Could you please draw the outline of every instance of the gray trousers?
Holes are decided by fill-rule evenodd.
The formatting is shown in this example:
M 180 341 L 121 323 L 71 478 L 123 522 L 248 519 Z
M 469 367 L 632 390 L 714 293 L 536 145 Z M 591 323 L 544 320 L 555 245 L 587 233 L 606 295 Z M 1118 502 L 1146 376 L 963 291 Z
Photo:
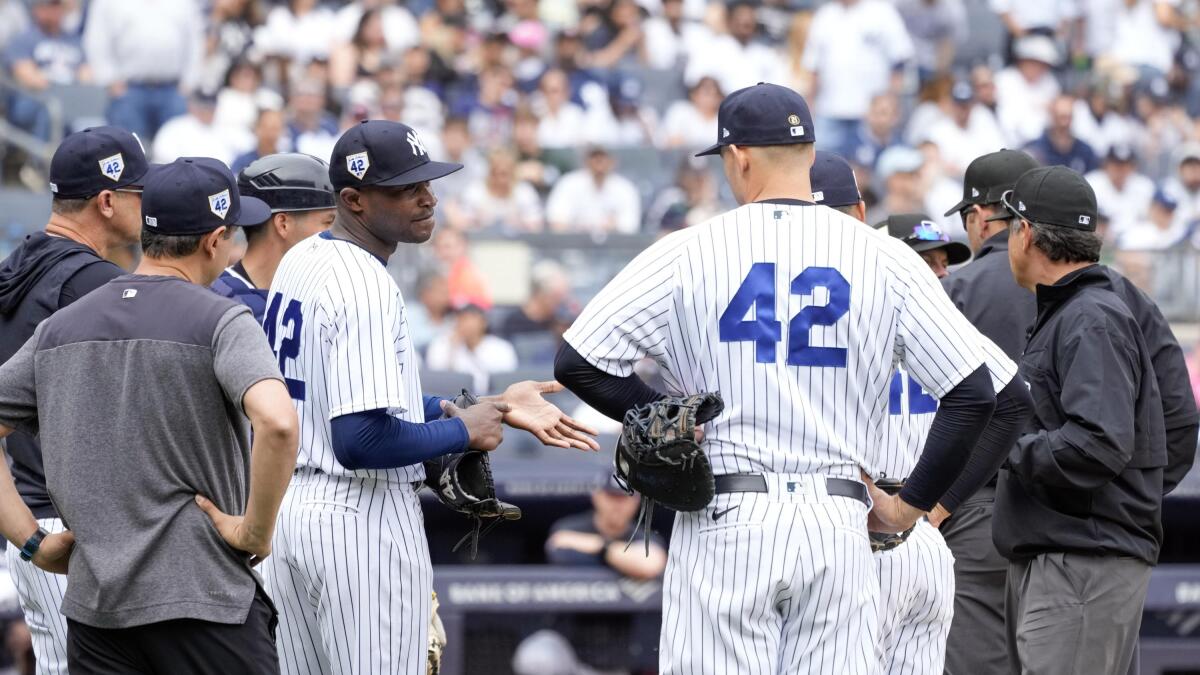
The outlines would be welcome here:
M 1008 646 L 1016 673 L 1023 675 L 1125 675 L 1129 670 L 1135 651 L 1151 569 L 1150 565 L 1138 559 L 1112 556 L 1093 556 L 1065 553 L 1045 553 L 1031 559 L 1010 563 L 1008 575 L 1006 614 Z
M 986 486 L 962 504 L 940 530 L 954 557 L 955 588 L 954 613 L 946 648 L 945 675 L 1006 675 L 1011 672 L 1005 638 L 1004 617 L 1005 587 L 1009 562 L 998 554 L 993 544 L 991 523 L 995 489 Z

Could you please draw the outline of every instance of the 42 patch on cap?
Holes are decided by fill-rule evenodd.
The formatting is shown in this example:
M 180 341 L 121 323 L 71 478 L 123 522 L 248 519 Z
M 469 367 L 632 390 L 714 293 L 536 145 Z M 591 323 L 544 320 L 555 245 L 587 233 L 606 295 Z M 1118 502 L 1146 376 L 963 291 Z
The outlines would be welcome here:
M 231 204 L 230 191 L 227 189 L 212 195 L 208 195 L 208 199 L 210 206 L 210 211 L 216 215 L 221 219 L 224 220 L 230 208 Z
M 98 162 L 101 174 L 115 182 L 119 181 L 125 167 L 124 159 L 121 153 L 118 153 L 99 160 Z
M 346 164 L 347 172 L 354 176 L 359 180 L 362 180 L 370 165 L 368 153 L 364 151 L 346 156 Z

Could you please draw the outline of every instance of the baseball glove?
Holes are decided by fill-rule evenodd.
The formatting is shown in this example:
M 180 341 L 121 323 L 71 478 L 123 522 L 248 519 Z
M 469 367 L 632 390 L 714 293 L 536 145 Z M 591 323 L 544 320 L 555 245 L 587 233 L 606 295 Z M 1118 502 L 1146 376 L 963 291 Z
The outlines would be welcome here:
M 429 633 L 428 652 L 427 675 L 440 675 L 442 655 L 447 642 L 447 637 L 438 610 L 440 604 L 436 592 L 432 592 L 432 596 L 430 629 Z
M 691 512 L 703 509 L 712 499 L 715 493 L 714 477 L 710 462 L 695 438 L 695 428 L 713 419 L 725 408 L 719 394 L 707 393 L 685 397 L 668 397 L 627 411 L 615 455 L 615 478 L 631 495 L 635 491 L 643 495 L 635 531 L 644 524 L 647 550 L 654 506 L 659 504 L 676 511 Z
M 476 558 L 479 538 L 502 520 L 516 520 L 521 518 L 521 511 L 519 507 L 502 501 L 497 498 L 488 452 L 470 449 L 463 453 L 442 456 L 424 462 L 426 473 L 425 484 L 432 489 L 439 501 L 450 509 L 468 516 L 473 522 L 473 527 L 451 550 L 457 551 L 469 541 L 471 558 Z M 477 398 L 464 389 L 453 402 L 457 407 L 465 408 L 478 403 Z M 487 528 L 482 527 L 484 518 L 492 521 Z
M 873 553 L 891 550 L 903 544 L 912 533 L 915 526 L 903 532 L 897 533 L 888 533 L 868 532 Z M 904 485 L 904 481 L 896 479 L 882 478 L 875 481 L 875 486 L 890 495 L 898 494 Z

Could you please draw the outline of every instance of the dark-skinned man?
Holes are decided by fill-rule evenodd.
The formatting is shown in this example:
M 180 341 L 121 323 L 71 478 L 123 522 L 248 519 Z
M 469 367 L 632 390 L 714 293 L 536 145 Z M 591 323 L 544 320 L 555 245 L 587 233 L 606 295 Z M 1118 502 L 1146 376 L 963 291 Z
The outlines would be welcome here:
M 415 485 L 424 478 L 422 461 L 471 448 L 490 451 L 500 444 L 503 423 L 530 431 L 547 445 L 597 449 L 590 432 L 541 397 L 562 387 L 552 382 L 523 382 L 463 410 L 444 399 L 423 395 L 401 293 L 385 266 L 400 243 L 423 244 L 433 234 L 436 200 L 430 182 L 460 169 L 461 165 L 431 161 L 418 133 L 401 123 L 373 120 L 350 127 L 335 144 L 328 176 L 337 195 L 332 228 L 293 247 L 283 258 L 272 282 L 264 325 L 300 418 L 301 439 L 297 472 L 285 498 L 279 528 L 264 576 L 280 607 L 280 658 L 283 673 L 425 672 L 432 589 L 430 559 Z M 334 551 L 333 555 L 313 558 L 313 550 Z

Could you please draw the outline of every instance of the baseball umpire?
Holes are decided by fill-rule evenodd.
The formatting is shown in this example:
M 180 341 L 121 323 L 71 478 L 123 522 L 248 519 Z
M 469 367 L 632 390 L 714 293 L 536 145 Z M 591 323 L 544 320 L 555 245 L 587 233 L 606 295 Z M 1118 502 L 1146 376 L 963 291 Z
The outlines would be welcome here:
M 32 335 L 38 323 L 126 271 L 105 259 L 116 249 L 137 243 L 140 235 L 141 184 L 149 167 L 141 146 L 131 133 L 115 127 L 94 127 L 65 137 L 51 160 L 49 179 L 52 193 L 51 215 L 44 232 L 32 233 L 0 265 L 0 364 L 13 356 Z M 17 548 L 7 548 L 8 563 L 33 641 L 38 670 L 42 675 L 66 673 L 66 623 L 59 611 L 67 579 L 19 562 Z M 16 430 L 6 441 L 17 491 L 38 520 L 38 524 L 51 533 L 64 530 L 62 521 L 46 490 L 39 444 L 35 436 Z
M 300 241 L 329 228 L 334 218 L 334 190 L 330 182 L 327 163 L 315 157 L 301 153 L 277 153 L 255 160 L 237 174 L 239 194 L 260 199 L 271 208 L 271 216 L 265 223 L 243 227 L 248 249 L 241 260 L 224 270 L 212 287 L 217 293 L 240 301 L 249 306 L 260 324 L 264 318 L 268 289 L 283 255 Z
M 144 182 L 142 260 L 135 274 L 118 277 L 42 322 L 18 353 L 0 368 L 0 433 L 13 428 L 40 434 L 48 491 L 75 538 L 62 610 L 67 617 L 70 673 L 156 672 L 211 674 L 279 672 L 274 640 L 274 608 L 250 568 L 268 554 L 278 508 L 294 467 L 299 426 L 276 362 L 248 308 L 206 290 L 227 263 L 238 224 L 265 220 L 269 209 L 255 198 L 240 199 L 232 173 L 214 158 L 185 158 L 151 171 Z M 0 507 L 0 526 L 27 560 L 49 538 L 22 503 L 7 499 Z M 0 488 L 10 493 L 7 470 L 0 470 Z
M 1000 199 L 1024 172 L 1039 166 L 1032 157 L 1021 151 L 1003 150 L 981 156 L 970 163 L 964 175 L 963 199 L 946 213 L 960 215 L 975 259 L 943 280 L 943 286 L 958 309 L 1013 360 L 1019 361 L 1037 310 L 1034 296 L 1014 282 L 1007 255 L 1008 237 L 1006 222 L 988 221 L 998 213 L 1006 214 Z M 949 675 L 1008 675 L 1009 667 L 1004 638 L 1004 587 L 1008 563 L 994 548 L 991 523 L 995 489 L 995 475 L 988 476 L 984 486 L 968 494 L 962 504 L 949 504 L 954 516 L 945 521 L 946 501 L 931 516 L 931 521 L 938 525 L 955 558 L 955 597 L 954 616 L 947 644 L 945 671 Z
M 1101 242 L 1094 233 L 1097 212 L 1094 191 L 1080 175 L 1064 167 L 1046 167 L 1025 172 L 1003 201 L 1011 221 L 1009 255 L 1014 277 L 1021 286 L 1036 293 L 1039 311 L 1020 366 L 1037 405 L 1030 433 L 1020 438 L 998 479 L 993 530 L 996 547 L 1009 561 L 1005 608 L 1007 641 L 1012 663 L 1025 673 L 1126 673 L 1133 658 L 1148 581 L 1162 542 L 1161 512 L 1164 468 L 1168 465 L 1161 403 L 1150 352 L 1138 323 L 1121 297 L 1109 290 L 1111 281 L 1098 262 Z

